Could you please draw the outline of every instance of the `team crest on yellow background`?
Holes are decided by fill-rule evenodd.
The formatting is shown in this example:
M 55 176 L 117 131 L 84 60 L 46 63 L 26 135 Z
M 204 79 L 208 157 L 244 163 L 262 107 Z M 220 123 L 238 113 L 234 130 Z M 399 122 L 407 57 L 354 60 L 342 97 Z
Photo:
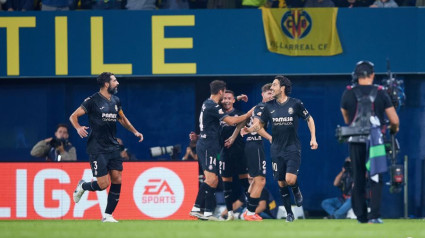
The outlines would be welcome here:
M 262 15 L 266 41 L 268 50 L 271 52 L 292 56 L 329 56 L 342 53 L 342 49 L 336 27 L 338 8 L 325 8 L 281 9 L 262 8 Z
M 281 25 L 283 33 L 287 36 L 292 39 L 301 39 L 308 35 L 310 33 L 312 26 L 312 20 L 310 16 L 307 12 L 302 9 L 294 9 L 289 11 L 284 14 L 281 20 Z

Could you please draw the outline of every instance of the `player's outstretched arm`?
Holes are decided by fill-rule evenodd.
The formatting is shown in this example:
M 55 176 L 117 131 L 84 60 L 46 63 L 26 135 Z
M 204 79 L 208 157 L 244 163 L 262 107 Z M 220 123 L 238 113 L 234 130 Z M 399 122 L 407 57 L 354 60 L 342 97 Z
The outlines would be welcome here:
M 248 102 L 248 96 L 244 94 L 240 94 L 242 95 L 239 95 L 236 97 L 237 101 L 241 101 L 241 100 L 245 102 Z
M 238 124 L 246 120 L 251 116 L 253 111 L 254 111 L 255 107 L 253 107 L 246 113 L 240 116 L 228 116 L 223 118 L 224 123 L 225 122 L 229 125 L 233 125 Z
M 308 127 L 310 131 L 311 137 L 310 145 L 312 150 L 316 150 L 318 148 L 318 144 L 316 140 L 315 128 L 315 124 L 313 119 L 311 116 L 306 119 L 307 121 Z
M 120 118 L 118 120 L 122 126 L 131 132 L 137 137 L 140 139 L 139 142 L 142 142 L 143 140 L 144 139 L 142 134 L 135 129 L 128 119 L 127 119 L 122 110 L 120 110 L 119 113 Z
M 85 112 L 82 107 L 79 107 L 72 113 L 69 119 L 72 125 L 77 131 L 77 132 L 81 138 L 87 137 L 88 134 L 87 129 L 89 129 L 89 127 L 79 125 L 78 118 L 79 117 L 85 114 Z

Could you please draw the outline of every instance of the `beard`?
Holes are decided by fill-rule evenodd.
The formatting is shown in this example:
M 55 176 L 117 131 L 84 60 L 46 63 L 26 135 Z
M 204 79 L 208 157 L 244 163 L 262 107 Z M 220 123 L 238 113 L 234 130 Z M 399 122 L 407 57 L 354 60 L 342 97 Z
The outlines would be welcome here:
M 113 88 L 110 86 L 109 85 L 107 92 L 108 90 L 108 93 L 112 95 L 117 93 L 118 91 L 118 86 L 117 86 L 114 88 Z

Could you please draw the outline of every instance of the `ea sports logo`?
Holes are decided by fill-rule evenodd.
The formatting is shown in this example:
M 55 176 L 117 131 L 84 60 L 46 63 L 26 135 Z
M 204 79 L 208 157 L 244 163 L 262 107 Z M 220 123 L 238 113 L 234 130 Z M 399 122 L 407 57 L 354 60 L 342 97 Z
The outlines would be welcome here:
M 141 212 L 146 215 L 153 218 L 165 218 L 175 213 L 181 207 L 184 197 L 184 186 L 179 176 L 171 170 L 163 167 L 156 167 L 144 171 L 137 179 L 134 185 L 133 192 L 133 197 L 136 205 Z
M 310 33 L 312 25 L 312 20 L 309 14 L 305 11 L 301 9 L 295 9 L 297 10 L 292 10 L 285 13 L 282 18 L 281 21 L 281 27 L 284 34 L 292 39 L 301 39 L 308 35 Z

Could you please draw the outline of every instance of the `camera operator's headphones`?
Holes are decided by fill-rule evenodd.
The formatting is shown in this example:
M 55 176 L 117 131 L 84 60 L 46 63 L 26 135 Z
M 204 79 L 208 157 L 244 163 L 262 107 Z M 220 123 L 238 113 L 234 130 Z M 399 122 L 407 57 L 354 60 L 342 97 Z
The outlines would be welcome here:
M 374 73 L 374 65 L 372 62 L 368 61 L 360 61 L 356 63 L 356 66 L 353 72 L 352 73 L 352 84 L 357 84 L 358 82 L 358 78 L 361 77 L 367 77 Z

